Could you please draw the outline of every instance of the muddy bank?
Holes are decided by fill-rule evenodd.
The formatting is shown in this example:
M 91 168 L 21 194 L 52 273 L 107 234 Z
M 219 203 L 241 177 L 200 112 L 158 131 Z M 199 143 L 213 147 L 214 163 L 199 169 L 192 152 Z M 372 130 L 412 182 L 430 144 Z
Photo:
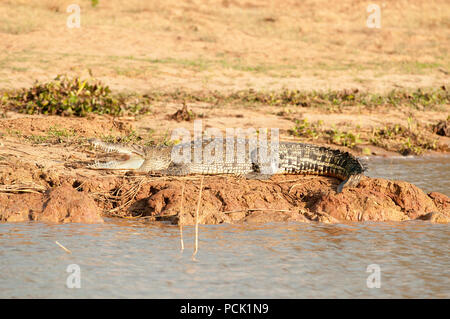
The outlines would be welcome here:
M 93 223 L 102 222 L 104 217 L 140 218 L 144 220 L 169 222 L 176 224 L 193 224 L 200 190 L 201 176 L 174 177 L 168 178 L 134 175 L 119 171 L 101 171 L 88 169 L 87 165 L 98 159 L 99 154 L 85 144 L 53 141 L 32 145 L 12 137 L 3 137 L 0 142 L 0 222 L 30 221 L 28 220 L 62 223 L 70 222 Z M 257 223 L 277 221 L 324 222 L 332 223 L 350 221 L 405 221 L 418 219 L 445 222 L 450 221 L 450 200 L 446 195 L 434 192 L 427 195 L 419 188 L 406 182 L 364 177 L 357 188 L 347 189 L 341 194 L 336 194 L 336 188 L 340 181 L 333 178 L 313 176 L 281 175 L 266 181 L 247 180 L 230 176 L 205 176 L 199 212 L 199 223 L 206 224 L 253 222 Z M 61 137 L 52 135 L 53 140 Z
M 49 189 L 43 194 L 0 194 L 0 220 L 10 222 L 33 221 L 37 221 L 57 223 L 66 223 L 70 222 L 83 223 L 102 223 L 101 211 L 93 199 L 86 194 L 77 191 L 67 184 Z
M 199 212 L 199 223 L 204 224 L 237 223 L 258 223 L 291 221 L 337 223 L 341 222 L 425 220 L 447 224 L 450 220 L 450 199 L 444 194 L 433 192 L 428 195 L 412 184 L 406 182 L 364 177 L 357 188 L 346 189 L 338 195 L 335 190 L 340 181 L 334 178 L 310 176 L 280 175 L 265 181 L 249 180 L 227 176 L 204 176 L 202 193 Z M 74 222 L 87 223 L 101 223 L 105 217 L 139 218 L 145 220 L 168 222 L 175 224 L 192 225 L 195 221 L 195 214 L 198 203 L 202 176 L 193 176 L 178 178 L 167 178 L 143 176 L 130 176 L 104 173 L 100 176 L 85 178 L 78 176 L 53 176 L 43 173 L 34 176 L 49 187 L 46 191 L 33 193 L 0 193 L 0 220 L 4 222 L 12 222 L 33 220 L 60 223 Z
M 42 137 L 31 135 L 37 131 L 22 132 L 29 139 L 34 136 L 33 143 L 25 141 L 20 137 L 4 135 L 0 137 L 0 221 L 12 222 L 33 220 L 61 223 L 70 222 L 93 223 L 102 222 L 104 217 L 140 218 L 145 220 L 162 221 L 177 224 L 193 224 L 199 196 L 201 176 L 192 176 L 176 178 L 164 178 L 129 174 L 118 171 L 99 171 L 87 169 L 87 165 L 99 159 L 100 155 L 83 142 L 77 142 L 65 133 L 72 129 L 83 136 L 92 136 L 92 130 L 120 133 L 129 123 L 124 120 L 117 126 L 118 121 L 111 121 L 98 117 L 81 123 L 78 119 L 68 119 L 57 117 L 49 117 L 45 119 L 69 121 Z M 448 196 L 434 192 L 428 195 L 414 185 L 405 182 L 371 178 L 364 178 L 358 187 L 336 195 L 335 190 L 340 181 L 328 177 L 284 175 L 266 181 L 248 180 L 227 176 L 205 176 L 199 212 L 199 222 L 205 224 L 284 221 L 319 222 L 368 221 L 403 221 L 419 219 L 446 223 L 450 218 L 450 201 Z M 44 119 L 29 126 L 38 131 Z M 1 123 L 16 123 L 4 119 Z M 82 133 L 75 124 L 87 131 Z M 17 125 L 23 122 L 17 120 Z

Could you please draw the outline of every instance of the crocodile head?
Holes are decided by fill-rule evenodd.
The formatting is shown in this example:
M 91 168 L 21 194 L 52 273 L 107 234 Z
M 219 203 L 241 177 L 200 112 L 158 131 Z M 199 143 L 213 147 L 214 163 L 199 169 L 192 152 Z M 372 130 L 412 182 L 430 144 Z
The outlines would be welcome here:
M 166 169 L 170 163 L 170 148 L 165 146 L 157 147 L 147 147 L 147 148 L 136 145 L 125 146 L 120 144 L 103 142 L 98 139 L 90 139 L 89 143 L 95 147 L 100 149 L 108 153 L 113 153 L 125 154 L 127 158 L 121 161 L 97 162 L 87 167 L 97 169 L 126 170 L 135 170 L 143 172 L 151 172 Z
M 126 170 L 130 170 L 139 169 L 142 165 L 144 161 L 144 153 L 139 149 L 134 146 L 130 146 L 130 147 L 114 143 L 106 143 L 98 139 L 91 139 L 87 141 L 96 148 L 98 148 L 108 153 L 117 153 L 126 155 L 126 160 L 119 161 L 115 160 L 107 162 L 96 162 L 93 164 L 88 166 L 88 168 L 95 169 L 103 169 Z

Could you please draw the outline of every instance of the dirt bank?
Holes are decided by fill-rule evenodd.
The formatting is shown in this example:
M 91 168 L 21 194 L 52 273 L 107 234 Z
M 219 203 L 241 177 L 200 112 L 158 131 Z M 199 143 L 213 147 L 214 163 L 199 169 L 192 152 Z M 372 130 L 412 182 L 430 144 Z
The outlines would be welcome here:
M 34 220 L 60 223 L 71 222 L 95 223 L 102 222 L 102 217 L 112 216 L 187 224 L 193 224 L 199 196 L 201 176 L 191 176 L 179 178 L 166 178 L 127 174 L 119 171 L 99 171 L 87 169 L 88 164 L 99 158 L 99 153 L 87 145 L 86 139 L 93 136 L 102 136 L 106 140 L 114 138 L 126 143 L 144 142 L 134 128 L 141 132 L 153 122 L 146 121 L 158 119 L 158 125 L 166 124 L 167 128 L 179 125 L 189 128 L 192 122 L 177 122 L 166 117 L 173 112 L 167 110 L 137 120 L 133 118 L 116 118 L 105 116 L 92 116 L 88 118 L 78 118 L 37 115 L 32 117 L 9 112 L 7 117 L 0 120 L 0 155 L 0 220 L 8 222 Z M 403 221 L 421 219 L 447 223 L 450 219 L 450 201 L 448 196 L 434 192 L 428 195 L 414 185 L 404 182 L 364 177 L 358 188 L 345 190 L 341 195 L 335 192 L 339 180 L 324 177 L 287 175 L 274 177 L 267 181 L 246 180 L 229 176 L 205 176 L 199 212 L 199 222 L 205 224 L 284 221 L 319 222 L 368 221 Z M 210 117 L 222 129 L 225 124 L 217 117 Z M 248 117 L 249 121 L 244 127 L 255 124 L 255 118 Z M 348 149 L 357 155 L 357 149 Z
M 337 179 L 325 177 L 286 175 L 275 176 L 266 181 L 250 180 L 228 176 L 192 176 L 176 178 L 168 178 L 133 175 L 103 173 L 88 177 L 81 174 L 57 175 L 30 166 L 21 168 L 17 166 L 13 169 L 16 177 L 19 173 L 30 177 L 29 183 L 15 193 L 13 188 L 7 193 L 0 194 L 0 220 L 9 222 L 35 220 L 62 223 L 71 222 L 98 223 L 103 221 L 102 216 L 112 216 L 170 222 L 176 224 L 192 225 L 198 204 L 201 181 L 204 178 L 199 210 L 199 223 L 206 224 L 235 223 L 260 223 L 276 221 L 290 221 L 335 223 L 349 221 L 405 221 L 417 219 L 446 223 L 450 221 L 450 200 L 446 195 L 434 192 L 428 195 L 414 185 L 405 182 L 365 177 L 357 188 L 344 190 L 340 195 L 334 191 L 339 183 Z M 43 192 L 39 192 L 37 185 L 49 188 Z

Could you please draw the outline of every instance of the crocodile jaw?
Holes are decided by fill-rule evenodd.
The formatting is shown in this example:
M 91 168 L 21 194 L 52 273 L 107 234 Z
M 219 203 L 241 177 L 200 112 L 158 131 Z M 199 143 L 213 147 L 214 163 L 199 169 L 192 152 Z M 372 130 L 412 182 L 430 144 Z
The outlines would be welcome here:
M 101 162 L 97 162 L 88 166 L 88 168 L 95 169 L 100 169 L 121 170 L 137 170 L 141 167 L 144 162 L 144 158 L 140 156 L 136 155 L 131 155 L 129 159 L 124 161 L 117 161 Z
M 124 161 L 97 162 L 91 165 L 88 165 L 88 168 L 95 169 L 125 170 L 137 170 L 141 167 L 145 160 L 144 159 L 141 152 L 132 148 L 112 143 L 105 143 L 98 139 L 90 139 L 88 142 L 96 148 L 100 148 L 108 153 L 115 152 L 128 155 L 128 159 Z
M 123 154 L 144 156 L 144 153 L 135 148 L 126 146 L 120 144 L 114 143 L 106 143 L 98 139 L 89 139 L 88 142 L 96 148 L 98 148 L 108 153 L 115 152 Z

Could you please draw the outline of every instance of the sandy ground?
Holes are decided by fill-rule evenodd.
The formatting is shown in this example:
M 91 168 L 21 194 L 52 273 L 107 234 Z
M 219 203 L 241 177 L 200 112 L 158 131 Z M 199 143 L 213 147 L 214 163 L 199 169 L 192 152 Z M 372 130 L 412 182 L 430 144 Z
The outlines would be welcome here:
M 177 88 L 196 90 L 278 89 L 284 87 L 312 90 L 342 89 L 355 87 L 373 92 L 399 88 L 436 87 L 449 82 L 450 4 L 447 0 L 380 1 L 381 28 L 368 28 L 367 1 L 353 0 L 338 1 L 331 4 L 325 0 L 291 1 L 176 0 L 160 1 L 118 0 L 100 1 L 96 7 L 91 7 L 91 1 L 80 1 L 80 28 L 68 28 L 66 22 L 70 15 L 65 9 L 74 1 L 38 0 L 5 0 L 0 3 L 0 88 L 17 88 L 31 85 L 35 79 L 48 80 L 61 73 L 86 76 L 90 73 L 116 89 L 143 92 L 150 90 L 173 90 Z

